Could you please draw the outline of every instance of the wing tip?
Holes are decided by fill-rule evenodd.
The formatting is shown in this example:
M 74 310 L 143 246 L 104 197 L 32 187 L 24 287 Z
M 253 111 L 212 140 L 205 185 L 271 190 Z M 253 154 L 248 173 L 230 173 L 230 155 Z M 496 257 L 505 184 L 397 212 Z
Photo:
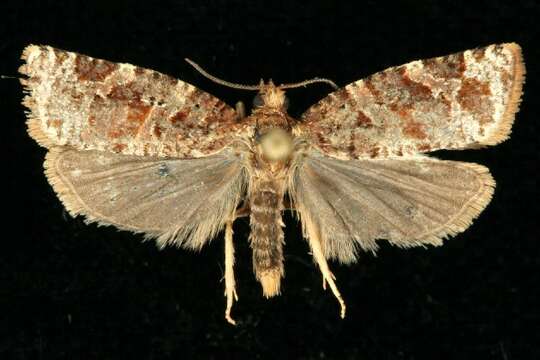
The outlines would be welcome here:
M 28 44 L 23 50 L 20 58 L 25 61 L 27 65 L 32 64 L 35 59 L 41 55 L 44 51 L 49 52 L 52 48 L 46 45 Z M 23 71 L 29 69 L 24 65 L 18 70 L 23 74 L 28 75 L 27 71 L 23 72 Z
M 28 114 L 28 120 L 26 121 L 27 127 L 27 132 L 31 138 L 35 140 L 39 145 L 45 148 L 49 149 L 53 148 L 55 144 L 51 140 L 45 133 L 42 128 L 41 121 L 30 114 Z
M 36 57 L 40 56 L 44 49 L 48 49 L 50 47 L 32 44 L 28 44 L 23 51 L 21 57 L 26 63 L 20 66 L 18 70 L 20 74 L 27 76 L 29 78 L 21 78 L 20 81 L 24 88 L 26 95 L 21 102 L 29 111 L 26 112 L 27 118 L 27 131 L 30 137 L 34 139 L 40 146 L 51 149 L 55 145 L 48 136 L 44 133 L 39 116 L 38 106 L 32 92 L 33 90 L 35 81 L 31 81 L 34 75 L 32 69 L 32 63 Z
M 523 85 L 525 81 L 526 70 L 522 54 L 522 50 L 519 44 L 512 42 L 502 44 L 503 47 L 507 49 L 512 53 L 513 63 L 513 72 L 512 76 L 513 82 L 512 88 L 509 92 L 509 96 L 508 103 L 499 126 L 485 139 L 480 143 L 486 145 L 495 145 L 507 140 L 510 136 L 515 118 L 515 114 L 519 111 L 520 104 L 522 100 L 523 90 Z
M 46 154 L 44 165 L 44 172 L 48 181 L 55 193 L 70 215 L 74 217 L 82 213 L 84 209 L 83 205 L 71 189 L 62 178 L 56 169 L 56 163 L 64 151 L 64 148 L 60 147 L 53 147 Z
M 479 176 L 480 186 L 480 191 L 467 202 L 459 213 L 436 231 L 420 239 L 421 243 L 428 243 L 437 246 L 442 244 L 444 239 L 451 237 L 463 232 L 472 225 L 473 221 L 481 214 L 490 202 L 493 196 L 496 183 L 491 174 L 488 168 L 482 165 L 474 163 L 462 163 L 462 165 L 470 168 Z
M 53 189 L 56 195 L 69 214 L 74 218 L 78 216 L 83 216 L 85 224 L 90 224 L 95 223 L 99 226 L 114 226 L 120 230 L 125 231 L 129 231 L 133 233 L 143 233 L 146 240 L 155 238 L 161 234 L 154 231 L 145 231 L 132 227 L 121 225 L 113 222 L 106 218 L 101 218 L 90 213 L 87 206 L 76 193 L 57 168 L 57 164 L 61 156 L 70 150 L 62 146 L 54 146 L 46 154 L 44 165 L 44 172 L 48 182 Z
M 41 51 L 40 48 L 40 46 L 35 44 L 28 44 L 23 50 L 21 55 L 21 59 L 27 61 L 33 57 L 31 56 L 33 56 Z

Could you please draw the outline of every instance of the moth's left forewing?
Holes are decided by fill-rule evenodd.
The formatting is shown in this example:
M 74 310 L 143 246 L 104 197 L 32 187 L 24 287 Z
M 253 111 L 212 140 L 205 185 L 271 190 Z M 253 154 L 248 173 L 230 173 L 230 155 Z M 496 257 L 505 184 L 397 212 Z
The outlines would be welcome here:
M 187 83 L 158 72 L 128 64 L 112 62 L 46 46 L 29 45 L 24 51 L 22 57 L 25 62 L 19 71 L 27 77 L 22 80 L 27 95 L 22 103 L 29 109 L 27 125 L 29 133 L 37 142 L 48 148 L 55 146 L 69 146 L 81 150 L 96 150 L 128 155 L 186 158 L 207 156 L 219 152 L 233 142 L 236 137 L 247 136 L 253 132 L 252 125 L 238 121 L 236 111 L 217 98 Z

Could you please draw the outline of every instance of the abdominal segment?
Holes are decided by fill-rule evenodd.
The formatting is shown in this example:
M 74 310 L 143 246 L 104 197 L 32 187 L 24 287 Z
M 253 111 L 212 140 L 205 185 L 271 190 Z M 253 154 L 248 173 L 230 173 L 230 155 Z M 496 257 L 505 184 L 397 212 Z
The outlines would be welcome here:
M 281 278 L 284 274 L 283 261 L 283 252 L 284 236 L 282 228 L 284 226 L 281 213 L 283 209 L 283 193 L 278 185 L 271 181 L 255 181 L 250 192 L 250 217 L 251 233 L 249 239 L 253 254 L 253 264 L 255 276 L 262 286 L 264 297 L 271 297 L 280 293 L 280 284 Z

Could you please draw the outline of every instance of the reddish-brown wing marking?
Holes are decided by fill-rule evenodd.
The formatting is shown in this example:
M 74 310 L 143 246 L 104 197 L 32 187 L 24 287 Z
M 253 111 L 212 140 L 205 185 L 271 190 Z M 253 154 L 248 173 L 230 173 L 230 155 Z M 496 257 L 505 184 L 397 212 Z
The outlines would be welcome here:
M 218 152 L 237 137 L 252 134 L 251 125 L 237 122 L 235 111 L 220 100 L 188 84 L 157 72 L 125 64 L 119 64 L 45 46 L 30 45 L 24 50 L 22 58 L 27 62 L 19 71 L 30 78 L 22 80 L 29 95 L 25 97 L 24 103 L 30 110 L 28 125 L 30 135 L 42 145 L 50 148 L 55 145 L 69 145 L 80 150 L 101 150 L 130 155 L 163 156 L 180 158 L 205 156 Z
M 436 58 L 411 62 L 405 65 L 388 69 L 351 84 L 331 94 L 307 110 L 302 116 L 303 122 L 296 130 L 327 155 L 344 159 L 359 158 L 381 158 L 407 155 L 441 149 L 460 149 L 497 144 L 508 137 L 521 96 L 525 70 L 522 60 L 520 47 L 515 43 L 495 45 Z
M 80 151 L 64 147 L 56 147 L 48 152 L 45 164 L 47 178 L 72 216 L 84 214 L 88 222 L 95 222 L 137 232 L 144 232 L 147 237 L 157 238 L 158 245 L 163 246 L 169 243 L 193 249 L 199 249 L 219 232 L 230 219 L 239 202 L 247 183 L 246 176 L 239 160 L 232 151 L 225 150 L 219 154 L 196 159 L 173 159 L 127 155 L 98 151 Z

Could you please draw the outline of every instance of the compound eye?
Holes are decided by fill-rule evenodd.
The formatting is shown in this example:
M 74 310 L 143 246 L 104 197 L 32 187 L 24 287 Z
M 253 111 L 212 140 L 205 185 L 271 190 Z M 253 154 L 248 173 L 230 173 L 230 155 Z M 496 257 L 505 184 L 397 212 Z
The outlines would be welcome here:
M 288 97 L 284 96 L 284 101 L 283 106 L 284 110 L 287 110 L 289 106 L 289 101 Z
M 257 108 L 258 107 L 260 107 L 264 105 L 264 102 L 260 94 L 258 94 L 254 97 L 253 102 L 253 106 Z

